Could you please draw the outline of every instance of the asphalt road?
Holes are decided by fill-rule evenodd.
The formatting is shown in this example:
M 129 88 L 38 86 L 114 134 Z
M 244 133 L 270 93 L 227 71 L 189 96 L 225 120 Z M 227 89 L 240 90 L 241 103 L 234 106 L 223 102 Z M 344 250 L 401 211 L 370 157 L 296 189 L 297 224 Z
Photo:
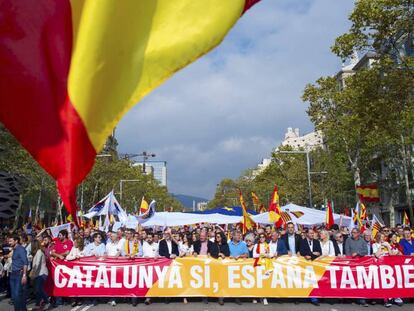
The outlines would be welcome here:
M 75 311 L 121 311 L 126 310 L 161 311 L 218 311 L 222 310 L 237 311 L 263 310 L 296 311 L 343 311 L 366 310 L 383 310 L 387 309 L 382 304 L 370 305 L 367 307 L 363 307 L 350 302 L 331 304 L 323 301 L 318 308 L 305 301 L 301 301 L 297 304 L 291 301 L 283 300 L 273 300 L 269 299 L 269 305 L 257 304 L 253 304 L 250 299 L 242 299 L 242 305 L 237 305 L 230 299 L 226 300 L 224 306 L 218 305 L 217 301 L 212 299 L 208 304 L 204 304 L 198 299 L 189 299 L 188 304 L 183 304 L 181 299 L 177 299 L 166 305 L 161 299 L 147 306 L 143 303 L 142 299 L 135 308 L 130 303 L 118 302 L 115 308 L 103 302 L 98 304 L 97 306 L 87 305 L 72 307 L 69 305 L 60 306 L 50 310 Z M 410 302 L 401 307 L 394 305 L 388 309 L 393 310 L 406 311 L 414 309 L 414 303 Z M 12 305 L 9 304 L 9 299 L 2 299 L 0 302 L 0 311 L 14 310 Z M 29 304 L 28 309 L 35 306 L 33 304 Z

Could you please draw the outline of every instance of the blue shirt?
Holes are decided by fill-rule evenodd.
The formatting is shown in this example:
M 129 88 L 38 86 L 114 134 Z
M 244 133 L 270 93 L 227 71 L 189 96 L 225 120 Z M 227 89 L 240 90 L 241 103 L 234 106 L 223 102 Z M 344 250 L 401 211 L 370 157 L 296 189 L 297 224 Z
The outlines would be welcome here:
M 400 244 L 403 249 L 403 254 L 409 256 L 414 253 L 414 242 L 412 239 L 410 244 L 406 239 L 401 239 L 400 242 Z
M 243 241 L 241 241 L 236 244 L 235 245 L 234 241 L 230 241 L 229 245 L 230 255 L 232 257 L 237 257 L 245 254 L 249 255 L 249 251 L 245 242 Z
M 13 251 L 12 260 L 12 272 L 20 271 L 22 270 L 24 266 L 28 266 L 28 261 L 26 249 L 22 246 L 18 244 L 14 249 Z
M 101 244 L 97 245 L 94 243 L 90 243 L 85 247 L 84 252 L 85 256 L 102 256 L 105 254 L 106 248 L 104 243 L 99 243 Z

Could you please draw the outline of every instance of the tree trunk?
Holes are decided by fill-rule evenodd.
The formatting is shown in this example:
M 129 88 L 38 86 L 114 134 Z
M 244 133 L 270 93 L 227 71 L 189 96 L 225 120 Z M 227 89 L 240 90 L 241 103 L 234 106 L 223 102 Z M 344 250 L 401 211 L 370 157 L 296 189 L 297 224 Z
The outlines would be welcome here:
M 17 229 L 20 215 L 21 213 L 23 201 L 23 195 L 21 194 L 19 194 L 19 204 L 17 209 L 16 210 L 16 215 L 12 231 L 15 231 Z
M 405 191 L 407 204 L 409 212 L 410 222 L 412 224 L 414 224 L 414 215 L 413 210 L 412 199 L 409 184 L 408 172 L 407 159 L 407 154 L 405 146 L 405 141 L 403 135 L 401 135 L 402 149 L 401 148 L 403 160 L 403 166 L 405 185 Z
M 41 199 L 42 197 L 42 193 L 44 181 L 44 178 L 42 178 L 40 191 L 39 192 L 38 198 L 35 211 L 34 221 L 34 225 L 38 225 L 39 221 L 40 221 L 40 217 L 39 212 Z

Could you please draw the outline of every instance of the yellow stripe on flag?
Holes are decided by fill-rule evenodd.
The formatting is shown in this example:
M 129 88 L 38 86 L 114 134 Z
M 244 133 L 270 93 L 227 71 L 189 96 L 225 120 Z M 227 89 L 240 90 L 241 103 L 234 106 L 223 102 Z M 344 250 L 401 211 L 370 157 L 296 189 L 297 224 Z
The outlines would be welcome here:
M 68 86 L 70 100 L 82 119 L 94 148 L 99 151 L 113 128 L 125 113 L 148 93 L 177 71 L 218 45 L 241 15 L 245 4 L 245 0 L 213 0 L 205 1 L 183 0 L 116 0 L 105 0 L 93 1 L 71 0 L 74 32 L 73 51 Z

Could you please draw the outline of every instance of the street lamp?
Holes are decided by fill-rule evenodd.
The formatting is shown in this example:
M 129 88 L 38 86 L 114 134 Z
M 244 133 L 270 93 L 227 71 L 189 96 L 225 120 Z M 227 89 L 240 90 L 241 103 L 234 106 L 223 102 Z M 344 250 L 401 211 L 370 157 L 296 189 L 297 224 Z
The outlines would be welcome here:
M 276 151 L 276 153 L 285 154 L 306 154 L 307 172 L 309 199 L 309 204 L 312 209 L 313 205 L 312 199 L 311 180 L 311 175 L 316 174 L 325 174 L 329 173 L 327 171 L 315 172 L 311 172 L 310 169 L 310 160 L 309 153 L 311 153 L 307 150 L 303 151 L 297 150 L 299 151 L 281 151 L 280 150 Z
M 135 179 L 121 179 L 120 182 L 120 202 L 122 205 L 122 199 L 123 187 L 123 183 L 128 182 L 138 182 L 141 180 Z

